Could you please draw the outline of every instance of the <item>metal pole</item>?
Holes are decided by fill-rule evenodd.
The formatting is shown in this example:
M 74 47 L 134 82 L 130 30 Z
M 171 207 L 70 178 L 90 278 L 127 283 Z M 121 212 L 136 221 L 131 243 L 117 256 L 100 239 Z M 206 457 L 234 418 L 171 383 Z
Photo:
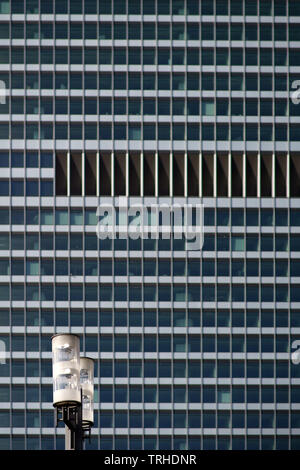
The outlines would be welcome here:
M 81 402 L 80 406 L 78 406 L 77 414 L 75 418 L 76 419 L 77 417 L 77 422 L 75 422 L 74 441 L 75 450 L 82 450 L 83 448 L 83 440 L 82 421 L 82 388 L 81 391 Z
M 83 450 L 83 441 L 82 418 L 82 406 L 78 405 L 75 409 L 70 410 L 69 408 L 67 411 L 67 416 L 65 421 L 64 419 L 65 425 L 65 450 Z
M 83 437 L 81 425 L 80 426 L 79 425 L 75 431 L 74 436 L 75 451 L 76 450 L 82 450 L 83 448 Z
M 72 432 L 66 424 L 65 426 L 65 450 L 73 450 L 72 447 L 71 443 L 72 439 L 72 435 L 71 437 Z
M 66 424 L 65 429 L 65 450 L 82 450 L 83 448 L 83 437 L 81 428 L 79 425 L 74 428 L 76 429 L 70 429 Z

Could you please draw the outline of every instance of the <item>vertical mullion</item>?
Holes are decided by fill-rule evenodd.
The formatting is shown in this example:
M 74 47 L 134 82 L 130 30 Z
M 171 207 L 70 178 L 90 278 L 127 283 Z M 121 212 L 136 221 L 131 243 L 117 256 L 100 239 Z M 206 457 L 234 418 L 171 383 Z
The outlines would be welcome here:
M 198 193 L 198 197 L 199 195 L 202 199 L 203 197 L 203 177 L 202 170 L 203 160 L 203 156 L 202 151 L 200 151 L 198 157 L 198 166 L 199 164 L 198 171 L 199 176 Z
M 85 154 L 83 151 L 81 154 L 81 168 L 82 178 L 81 176 L 82 182 L 82 196 L 85 196 Z
M 100 193 L 100 162 L 99 160 L 100 156 L 98 150 L 96 153 L 96 196 L 99 197 Z
M 70 172 L 70 153 L 68 150 L 67 155 L 67 196 L 70 196 L 71 194 L 71 189 Z

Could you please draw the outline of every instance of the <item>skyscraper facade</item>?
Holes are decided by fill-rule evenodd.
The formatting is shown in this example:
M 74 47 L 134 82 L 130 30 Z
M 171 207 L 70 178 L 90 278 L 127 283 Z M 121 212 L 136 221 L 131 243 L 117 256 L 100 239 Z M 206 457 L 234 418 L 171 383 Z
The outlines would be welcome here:
M 80 335 L 82 351 L 95 359 L 95 425 L 87 448 L 102 449 L 198 450 L 207 449 L 300 449 L 300 268 L 300 87 L 300 1 L 291 0 L 0 0 L 0 449 L 60 449 L 64 447 L 64 428 L 55 429 L 52 402 L 51 335 L 68 331 Z M 122 237 L 100 239 L 95 229 L 99 221 L 98 206 L 115 207 L 120 201 L 146 208 L 163 204 L 168 208 L 204 205 L 204 243 L 202 249 L 188 249 L 187 238 L 162 237 L 161 220 L 149 215 L 147 225 L 157 227 L 158 238 Z M 121 210 L 116 211 L 117 226 L 124 225 Z M 130 221 L 140 222 L 138 212 Z

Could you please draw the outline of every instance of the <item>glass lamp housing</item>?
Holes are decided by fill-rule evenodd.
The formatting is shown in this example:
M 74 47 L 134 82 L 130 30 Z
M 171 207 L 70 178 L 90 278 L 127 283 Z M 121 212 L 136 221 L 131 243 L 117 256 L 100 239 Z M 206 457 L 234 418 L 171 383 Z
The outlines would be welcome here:
M 92 425 L 94 421 L 94 361 L 91 359 L 83 356 L 80 360 L 80 381 L 82 393 L 82 417 L 83 425 Z
M 53 405 L 58 406 L 64 404 L 72 404 L 81 403 L 80 376 L 80 341 L 78 336 L 70 334 L 61 334 L 53 336 L 52 341 L 53 375 Z

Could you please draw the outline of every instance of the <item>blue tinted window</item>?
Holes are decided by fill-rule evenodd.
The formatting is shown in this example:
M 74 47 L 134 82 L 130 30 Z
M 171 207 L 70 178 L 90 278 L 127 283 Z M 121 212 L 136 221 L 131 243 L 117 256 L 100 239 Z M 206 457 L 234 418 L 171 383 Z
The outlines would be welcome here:
M 8 153 L 1 152 L 0 155 L 0 168 L 7 167 L 9 167 L 9 157 Z

